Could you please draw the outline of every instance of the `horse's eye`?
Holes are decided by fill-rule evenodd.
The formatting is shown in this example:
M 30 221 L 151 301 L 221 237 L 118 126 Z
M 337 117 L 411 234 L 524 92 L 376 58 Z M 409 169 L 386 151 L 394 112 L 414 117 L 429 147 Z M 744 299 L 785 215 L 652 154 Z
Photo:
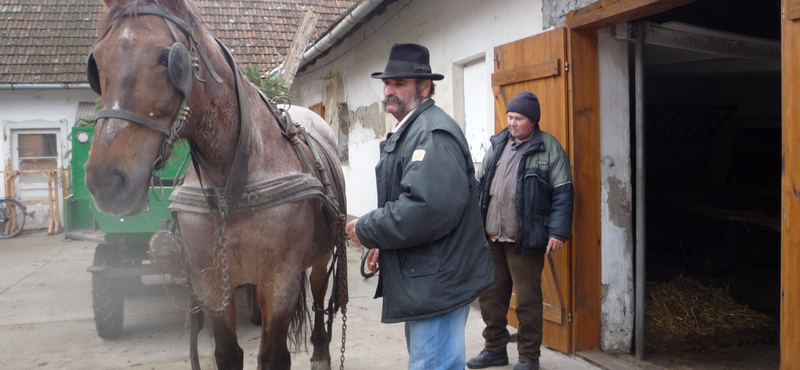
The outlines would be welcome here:
M 165 53 L 160 56 L 158 60 L 158 64 L 165 66 L 169 65 L 168 64 L 168 54 Z

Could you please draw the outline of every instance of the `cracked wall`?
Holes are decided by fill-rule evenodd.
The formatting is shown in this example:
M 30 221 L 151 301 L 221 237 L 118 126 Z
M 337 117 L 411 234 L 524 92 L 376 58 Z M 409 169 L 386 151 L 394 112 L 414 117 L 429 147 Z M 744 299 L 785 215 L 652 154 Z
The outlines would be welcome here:
M 611 38 L 608 28 L 598 31 L 600 102 L 601 178 L 601 246 L 602 269 L 601 322 L 601 348 L 608 353 L 629 353 L 631 349 L 634 321 L 633 238 L 631 164 L 630 142 L 631 138 L 628 75 L 628 45 L 626 41 Z
M 560 27 L 564 26 L 567 14 L 571 11 L 578 10 L 600 1 L 601 0 L 543 0 L 542 4 L 543 20 L 544 27 Z

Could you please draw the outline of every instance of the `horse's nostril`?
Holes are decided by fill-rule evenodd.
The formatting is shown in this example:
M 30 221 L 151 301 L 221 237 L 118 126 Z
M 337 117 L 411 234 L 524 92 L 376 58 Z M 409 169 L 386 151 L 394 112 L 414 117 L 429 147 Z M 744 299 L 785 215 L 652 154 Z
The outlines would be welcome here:
M 108 184 L 109 188 L 119 190 L 124 190 L 126 185 L 130 182 L 127 180 L 127 176 L 123 172 L 118 169 L 114 169 L 109 175 Z

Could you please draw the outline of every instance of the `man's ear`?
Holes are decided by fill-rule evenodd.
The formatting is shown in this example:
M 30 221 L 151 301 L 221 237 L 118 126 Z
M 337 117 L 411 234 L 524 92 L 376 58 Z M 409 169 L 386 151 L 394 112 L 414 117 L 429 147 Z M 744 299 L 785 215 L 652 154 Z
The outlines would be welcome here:
M 422 79 L 421 81 L 421 85 L 422 89 L 421 94 L 424 100 L 425 99 L 430 98 L 430 91 L 432 84 L 432 80 L 428 79 Z

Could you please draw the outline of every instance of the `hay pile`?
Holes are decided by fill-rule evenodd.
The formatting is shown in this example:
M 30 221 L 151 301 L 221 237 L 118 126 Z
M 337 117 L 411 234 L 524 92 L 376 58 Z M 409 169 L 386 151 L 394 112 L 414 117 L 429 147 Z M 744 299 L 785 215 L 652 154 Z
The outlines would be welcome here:
M 733 301 L 727 285 L 720 287 L 706 286 L 688 277 L 680 276 L 669 282 L 660 284 L 648 283 L 647 289 L 646 312 L 646 345 L 657 348 L 665 348 L 689 338 L 693 338 L 752 330 L 776 329 L 776 321 L 764 314 L 750 309 Z

